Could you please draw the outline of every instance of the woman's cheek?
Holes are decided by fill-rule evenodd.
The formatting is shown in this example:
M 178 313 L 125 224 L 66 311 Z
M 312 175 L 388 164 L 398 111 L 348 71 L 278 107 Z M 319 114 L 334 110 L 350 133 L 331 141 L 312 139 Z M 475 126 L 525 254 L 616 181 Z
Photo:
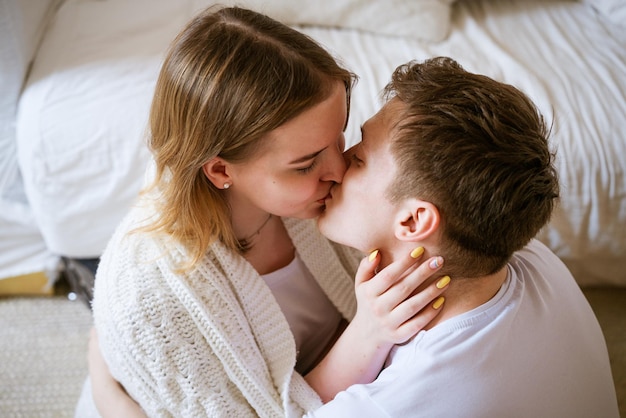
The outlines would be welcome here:
M 316 196 L 317 190 L 317 184 L 312 181 L 307 179 L 306 181 L 295 181 L 287 188 L 288 192 L 286 198 L 290 200 L 295 201 L 301 202 L 308 201 L 312 199 Z

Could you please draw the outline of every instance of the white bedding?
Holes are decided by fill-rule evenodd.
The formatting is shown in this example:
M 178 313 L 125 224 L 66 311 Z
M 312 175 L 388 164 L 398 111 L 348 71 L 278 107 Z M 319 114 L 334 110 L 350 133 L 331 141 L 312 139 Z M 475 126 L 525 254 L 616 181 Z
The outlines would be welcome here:
M 379 93 L 395 67 L 405 61 L 439 55 L 450 55 L 471 71 L 477 71 L 517 86 L 529 94 L 553 126 L 552 143 L 558 151 L 558 166 L 562 184 L 561 203 L 551 223 L 539 237 L 567 263 L 580 284 L 626 284 L 626 100 L 626 27 L 609 23 L 585 4 L 568 1 L 458 1 L 453 7 L 450 36 L 440 44 L 347 30 L 312 27 L 301 28 L 330 49 L 361 77 L 354 94 L 347 139 L 350 144 L 358 140 L 359 126 L 379 107 Z M 66 2 L 46 35 L 20 102 L 17 128 L 20 165 L 32 211 L 47 246 L 55 253 L 76 257 L 99 256 L 114 227 L 139 191 L 148 157 L 143 137 L 154 82 L 167 44 L 195 11 L 194 2 L 146 1 L 71 1 Z
M 9 0 L 1 0 L 0 5 L 0 238 L 0 278 L 9 278 L 44 272 L 48 279 L 49 286 L 58 278 L 58 259 L 46 246 L 32 213 L 23 189 L 23 184 L 16 157 L 15 122 L 15 114 L 21 88 L 29 63 L 34 56 L 48 20 L 55 10 L 60 0 L 31 0 L 27 1 Z

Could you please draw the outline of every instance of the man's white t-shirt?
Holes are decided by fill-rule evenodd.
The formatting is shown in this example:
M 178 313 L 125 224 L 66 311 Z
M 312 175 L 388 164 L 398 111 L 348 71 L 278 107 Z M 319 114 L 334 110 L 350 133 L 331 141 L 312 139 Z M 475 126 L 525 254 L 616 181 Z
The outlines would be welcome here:
M 506 281 L 496 295 L 484 305 L 441 323 L 430 330 L 421 332 L 406 344 L 394 347 L 387 361 L 387 366 L 373 383 L 353 386 L 337 395 L 335 399 L 307 416 L 312 418 L 335 417 L 508 417 L 567 417 L 619 417 L 616 397 L 605 340 L 594 313 L 568 270 L 553 253 L 537 240 L 533 240 L 528 246 L 514 255 L 509 263 Z

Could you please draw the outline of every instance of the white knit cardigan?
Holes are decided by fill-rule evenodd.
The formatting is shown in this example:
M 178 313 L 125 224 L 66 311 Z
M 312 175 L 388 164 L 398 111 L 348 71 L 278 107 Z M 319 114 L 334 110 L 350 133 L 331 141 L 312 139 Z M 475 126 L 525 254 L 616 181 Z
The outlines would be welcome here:
M 201 262 L 188 274 L 176 274 L 171 266 L 185 257 L 185 251 L 170 239 L 128 232 L 150 216 L 150 210 L 136 206 L 120 225 L 108 245 L 101 260 L 95 283 L 93 313 L 103 355 L 113 375 L 140 404 L 150 417 L 298 417 L 322 405 L 319 397 L 294 369 L 296 361 L 295 342 L 287 322 L 267 285 L 247 261 L 218 243 L 213 244 Z M 284 223 L 303 261 L 344 318 L 351 320 L 356 310 L 353 279 L 361 254 L 329 242 L 320 235 L 313 220 L 283 219 Z

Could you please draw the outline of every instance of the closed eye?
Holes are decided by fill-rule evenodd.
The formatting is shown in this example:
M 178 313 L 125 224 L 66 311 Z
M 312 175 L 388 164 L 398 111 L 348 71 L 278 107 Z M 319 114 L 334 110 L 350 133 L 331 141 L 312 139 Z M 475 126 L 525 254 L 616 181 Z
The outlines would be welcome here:
M 306 174 L 312 171 L 315 167 L 317 163 L 317 159 L 314 159 L 310 165 L 305 167 L 299 168 L 297 170 L 298 173 L 302 174 Z
M 364 162 L 354 153 L 353 153 L 350 158 L 351 162 L 353 162 L 358 166 L 359 166 Z

